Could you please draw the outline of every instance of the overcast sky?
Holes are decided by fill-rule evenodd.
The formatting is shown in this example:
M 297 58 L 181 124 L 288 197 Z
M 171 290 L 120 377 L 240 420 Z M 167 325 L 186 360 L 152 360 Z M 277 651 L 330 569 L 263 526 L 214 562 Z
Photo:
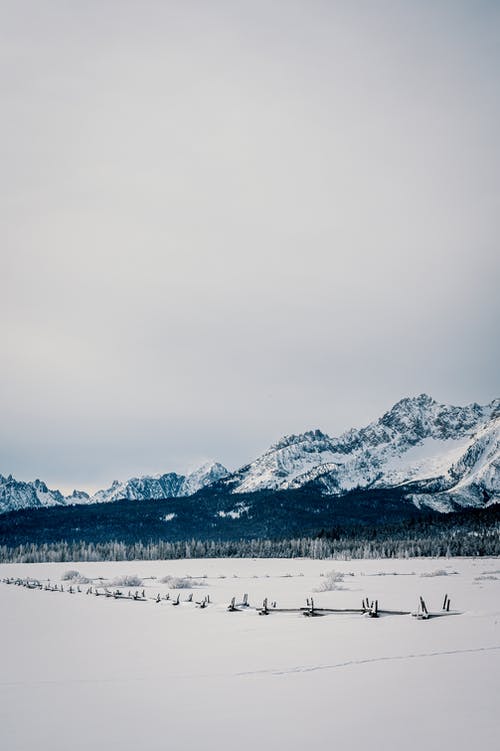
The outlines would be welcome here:
M 0 322 L 2 338 L 0 381 L 0 472 L 27 480 L 40 477 L 53 487 L 94 489 L 135 474 L 186 469 L 209 457 L 234 468 L 259 454 L 282 435 L 318 427 L 332 434 L 374 419 L 401 397 L 426 392 L 447 403 L 487 402 L 499 395 L 500 45 L 500 3 L 477 1 L 356 2 L 272 0 L 175 2 L 138 0 L 0 0 L 1 117 L 0 122 Z

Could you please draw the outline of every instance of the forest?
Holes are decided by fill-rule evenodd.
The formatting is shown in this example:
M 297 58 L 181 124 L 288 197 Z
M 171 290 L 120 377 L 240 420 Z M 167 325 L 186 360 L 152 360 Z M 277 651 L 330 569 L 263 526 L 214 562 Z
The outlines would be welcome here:
M 348 522 L 318 529 L 315 534 L 231 539 L 212 539 L 192 537 L 184 539 L 169 539 L 166 535 L 160 536 L 143 535 L 136 529 L 133 535 L 104 539 L 98 534 L 79 535 L 75 532 L 72 538 L 44 539 L 42 534 L 36 539 L 14 537 L 14 545 L 4 533 L 0 538 L 0 561 L 17 563 L 32 562 L 148 560 L 191 558 L 249 557 L 254 558 L 288 558 L 307 557 L 315 559 L 396 558 L 454 556 L 500 556 L 500 503 L 484 508 L 459 511 L 449 514 L 440 514 L 435 512 L 409 516 L 405 519 L 363 524 Z

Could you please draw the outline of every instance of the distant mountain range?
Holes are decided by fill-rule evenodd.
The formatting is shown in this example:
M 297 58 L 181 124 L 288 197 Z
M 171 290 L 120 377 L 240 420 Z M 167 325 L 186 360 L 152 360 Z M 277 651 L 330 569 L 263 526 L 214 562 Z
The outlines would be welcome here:
M 92 495 L 76 490 L 69 496 L 48 488 L 42 481 L 24 482 L 0 475 L 0 513 L 22 509 L 112 502 L 125 499 L 138 501 L 187 497 L 202 493 L 205 503 L 212 493 L 213 499 L 225 498 L 224 504 L 215 513 L 235 522 L 244 514 L 251 514 L 248 498 L 259 491 L 274 492 L 305 490 L 330 500 L 344 496 L 358 498 L 364 494 L 381 496 L 385 490 L 418 508 L 429 508 L 443 512 L 466 506 L 479 507 L 500 501 L 500 398 L 484 406 L 474 404 L 462 407 L 440 404 L 425 394 L 403 399 L 377 420 L 362 428 L 349 430 L 338 437 L 331 437 L 319 430 L 284 437 L 254 461 L 231 473 L 218 462 L 207 463 L 189 475 L 173 473 L 132 478 L 125 482 L 116 481 L 108 488 Z
M 58 490 L 50 490 L 45 483 L 38 479 L 32 482 L 22 482 L 15 479 L 10 475 L 6 477 L 0 475 L 0 513 L 22 509 L 81 504 L 106 503 L 121 500 L 143 500 L 160 499 L 189 496 L 223 478 L 229 474 L 228 470 L 216 461 L 204 464 L 188 475 L 183 475 L 173 472 L 152 476 L 133 477 L 124 482 L 114 481 L 109 488 L 100 490 L 91 496 L 84 491 L 75 490 L 69 495 L 65 496 Z

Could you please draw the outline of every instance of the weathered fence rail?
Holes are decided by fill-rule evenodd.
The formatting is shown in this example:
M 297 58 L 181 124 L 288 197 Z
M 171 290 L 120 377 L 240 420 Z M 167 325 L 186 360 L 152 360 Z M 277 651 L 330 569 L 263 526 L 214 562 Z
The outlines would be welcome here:
M 227 608 L 227 612 L 238 612 L 253 611 L 264 616 L 275 614 L 289 614 L 294 613 L 303 615 L 307 617 L 317 617 L 331 615 L 359 615 L 375 618 L 382 616 L 406 616 L 410 615 L 420 620 L 459 614 L 459 611 L 451 611 L 450 606 L 450 598 L 446 593 L 440 611 L 429 611 L 424 600 L 420 595 L 416 611 L 401 610 L 380 608 L 378 600 L 363 599 L 360 608 L 336 608 L 317 606 L 312 597 L 306 599 L 306 605 L 299 607 L 278 607 L 276 601 L 269 603 L 268 598 L 264 598 L 261 606 L 251 606 L 246 592 L 241 602 L 236 602 L 236 596 L 232 598 Z M 84 592 L 79 585 L 69 584 L 64 590 L 64 585 L 53 583 L 48 579 L 44 584 L 39 579 L 30 578 L 8 577 L 1 579 L 3 583 L 42 591 L 61 592 L 66 592 L 70 594 L 83 594 L 101 597 L 138 602 L 152 601 L 156 603 L 167 603 L 172 606 L 187 605 L 191 604 L 200 609 L 205 609 L 211 604 L 210 595 L 206 595 L 199 601 L 193 601 L 193 593 L 189 593 L 185 600 L 181 601 L 179 593 L 171 598 L 169 593 L 163 596 L 159 593 L 153 597 L 148 597 L 145 589 L 132 591 L 128 590 L 126 594 L 120 589 L 111 589 L 104 585 L 89 585 Z

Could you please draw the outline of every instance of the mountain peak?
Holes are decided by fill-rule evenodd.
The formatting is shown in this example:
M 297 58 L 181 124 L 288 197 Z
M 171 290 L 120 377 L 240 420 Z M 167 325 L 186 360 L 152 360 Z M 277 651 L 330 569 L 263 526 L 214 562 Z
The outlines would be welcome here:
M 394 404 L 386 414 L 394 414 L 404 412 L 409 413 L 417 411 L 428 410 L 437 407 L 438 404 L 432 397 L 425 393 L 422 393 L 416 396 L 403 398 Z
M 300 434 L 292 434 L 284 436 L 271 446 L 268 452 L 285 448 L 293 444 L 306 443 L 311 443 L 319 441 L 331 441 L 330 436 L 319 429 L 313 429 Z
M 230 472 L 221 464 L 213 460 L 209 460 L 202 463 L 197 469 L 190 473 L 185 477 L 179 495 L 190 495 L 228 476 Z
M 436 405 L 437 403 L 435 399 L 426 393 L 423 392 L 418 395 L 414 397 L 409 397 L 405 400 L 401 400 L 407 402 L 411 404 L 414 404 L 421 407 L 427 407 Z
M 318 430 L 284 437 L 256 460 L 228 478 L 227 484 L 231 491 L 238 493 L 262 490 L 284 490 L 303 487 L 313 484 L 320 487 L 324 495 L 341 495 L 355 488 L 402 486 L 407 483 L 434 482 L 434 491 L 448 492 L 458 476 L 473 472 L 473 463 L 479 460 L 470 446 L 478 446 L 478 433 L 484 426 L 492 424 L 495 406 L 468 405 L 464 407 L 440 404 L 425 392 L 416 396 L 403 398 L 377 420 L 359 429 L 350 429 L 337 438 L 332 438 Z M 500 481 L 494 460 L 487 459 L 489 470 L 480 474 L 492 498 Z M 453 468 L 461 456 L 469 450 L 463 464 L 464 469 L 453 472 Z M 448 509 L 450 501 L 447 495 L 444 499 L 435 502 Z M 470 497 L 482 499 L 482 495 L 473 490 Z
M 442 510 L 450 510 L 454 503 L 469 505 L 484 504 L 484 498 L 500 500 L 500 400 L 496 399 L 484 406 L 475 403 L 464 406 L 441 404 L 425 393 L 400 399 L 378 419 L 361 428 L 352 428 L 338 437 L 332 437 L 318 429 L 285 436 L 253 462 L 230 474 L 221 463 L 208 459 L 186 476 L 171 472 L 150 476 L 133 477 L 124 482 L 114 481 L 111 486 L 90 496 L 78 490 L 65 498 L 58 490 L 50 490 L 43 481 L 18 482 L 10 475 L 6 478 L 0 475 L 0 513 L 16 509 L 75 503 L 95 503 L 121 500 L 165 499 L 191 495 L 208 486 L 223 487 L 231 493 L 300 488 L 312 485 L 326 495 L 342 495 L 354 489 L 409 487 L 407 492 L 415 503 L 434 504 Z

